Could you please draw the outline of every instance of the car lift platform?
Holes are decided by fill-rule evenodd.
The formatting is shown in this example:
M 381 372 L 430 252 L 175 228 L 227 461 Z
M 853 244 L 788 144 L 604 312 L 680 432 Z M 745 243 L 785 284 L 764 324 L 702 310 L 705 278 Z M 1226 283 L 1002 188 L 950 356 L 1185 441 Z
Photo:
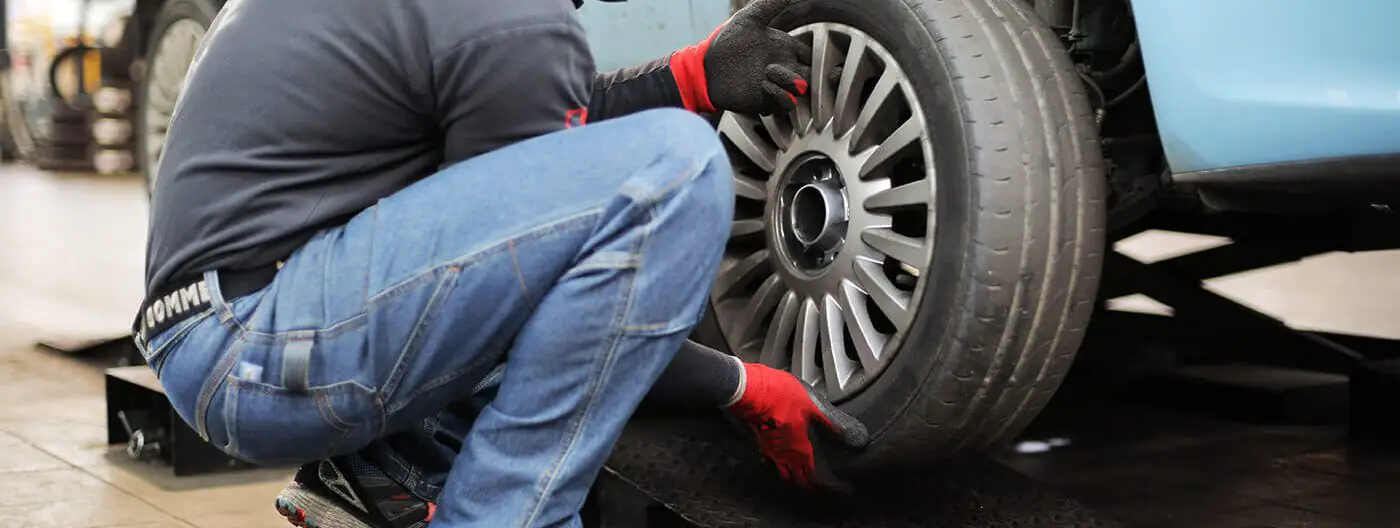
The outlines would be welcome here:
M 585 527 L 596 528 L 879 527 L 963 528 L 1030 527 L 1116 527 L 1125 525 L 1102 515 L 1024 475 L 987 458 L 977 457 L 947 465 L 941 470 L 854 486 L 858 490 L 850 496 L 819 495 L 800 492 L 780 481 L 772 470 L 763 466 L 755 447 L 717 416 L 635 417 L 618 443 L 584 511 Z

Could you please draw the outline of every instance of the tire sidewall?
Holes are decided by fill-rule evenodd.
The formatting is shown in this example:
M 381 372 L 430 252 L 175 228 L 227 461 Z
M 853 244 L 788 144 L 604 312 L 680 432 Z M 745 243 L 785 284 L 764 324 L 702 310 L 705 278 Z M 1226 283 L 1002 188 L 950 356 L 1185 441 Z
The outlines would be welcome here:
M 172 25 L 181 20 L 190 19 L 200 23 L 207 31 L 218 11 L 216 4 L 206 0 L 167 0 L 155 17 L 146 45 L 146 71 L 138 84 L 138 104 L 135 109 L 136 139 L 136 153 L 148 194 L 151 193 L 155 167 L 149 165 L 147 158 L 147 143 L 149 139 L 147 130 L 146 113 L 148 106 L 155 59 L 160 54 L 163 37 Z
M 935 169 L 935 226 L 933 258 L 925 273 L 925 284 L 918 311 L 892 364 L 874 381 L 854 397 L 840 404 L 841 408 L 857 417 L 868 426 L 876 443 L 881 435 L 916 401 L 923 390 L 938 390 L 927 386 L 931 373 L 942 364 L 956 364 L 952 356 L 964 352 L 954 324 L 960 319 L 955 312 L 969 294 L 969 243 L 975 231 L 975 216 L 970 205 L 978 203 L 969 173 L 968 150 L 960 97 L 955 91 L 955 83 L 921 14 L 901 0 L 813 0 L 784 14 L 774 24 L 785 31 L 814 22 L 835 22 L 858 28 L 879 42 L 894 57 L 909 80 L 926 120 L 931 139 Z

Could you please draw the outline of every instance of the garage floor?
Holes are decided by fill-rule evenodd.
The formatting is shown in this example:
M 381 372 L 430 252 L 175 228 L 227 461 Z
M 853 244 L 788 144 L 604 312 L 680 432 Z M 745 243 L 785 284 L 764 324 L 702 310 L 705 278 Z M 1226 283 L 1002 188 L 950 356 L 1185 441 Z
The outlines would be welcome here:
M 146 211 L 144 189 L 137 179 L 46 174 L 24 167 L 0 167 L 0 296 L 0 445 L 0 527 L 284 527 L 269 505 L 290 472 L 263 470 L 221 476 L 175 479 L 162 469 L 132 462 L 106 446 L 102 375 L 98 366 L 32 347 L 37 340 L 111 337 L 124 333 L 140 294 Z M 1400 457 L 1348 452 L 1336 427 L 1257 427 L 1164 412 L 1104 407 L 1076 426 L 1078 447 L 1041 455 L 1008 455 L 1007 463 L 1127 522 L 1161 527 L 1291 527 L 1394 526 L 1400 509 Z M 1400 251 L 1356 255 L 1325 255 L 1299 263 L 1212 281 L 1213 288 L 1302 327 L 1400 339 Z M 1135 258 L 1150 260 L 1220 242 L 1157 232 L 1120 248 Z M 1148 299 L 1127 299 L 1118 304 L 1128 310 L 1160 310 Z

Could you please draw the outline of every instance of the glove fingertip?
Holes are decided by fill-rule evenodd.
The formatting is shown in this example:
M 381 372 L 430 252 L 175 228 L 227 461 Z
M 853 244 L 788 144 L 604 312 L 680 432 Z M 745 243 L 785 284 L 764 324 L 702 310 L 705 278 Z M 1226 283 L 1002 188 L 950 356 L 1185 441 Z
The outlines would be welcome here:
M 797 104 L 797 98 L 788 91 L 771 81 L 764 81 L 762 89 L 766 98 L 765 109 L 766 110 L 776 107 L 776 110 L 787 111 L 793 110 Z
M 808 386 L 804 384 L 804 388 L 820 414 L 828 429 L 835 433 L 839 440 L 846 445 L 859 448 L 864 447 L 870 443 L 870 439 L 868 429 L 860 420 L 845 412 L 818 395 Z
M 839 83 L 844 75 L 844 66 L 837 66 L 831 70 L 829 80 L 834 83 Z

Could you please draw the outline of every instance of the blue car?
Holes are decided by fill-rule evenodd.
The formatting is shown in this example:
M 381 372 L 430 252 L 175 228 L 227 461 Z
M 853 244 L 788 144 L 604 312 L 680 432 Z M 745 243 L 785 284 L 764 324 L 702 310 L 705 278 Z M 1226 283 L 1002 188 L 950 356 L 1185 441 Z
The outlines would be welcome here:
M 728 252 L 713 293 L 711 314 L 696 337 L 749 360 L 789 369 L 870 425 L 876 440 L 850 463 L 870 469 L 931 462 L 1017 434 L 1046 405 L 1070 367 L 1093 311 L 1106 248 L 1114 230 L 1166 204 L 1186 203 L 1189 210 L 1286 211 L 1303 203 L 1323 207 L 1368 202 L 1394 186 L 1400 143 L 1400 33 L 1392 29 L 1400 3 L 1384 0 L 811 0 L 780 16 L 774 24 L 812 44 L 811 92 L 789 116 L 714 115 L 734 168 L 736 210 Z M 600 68 L 622 67 L 700 40 L 742 3 L 719 0 L 634 0 L 624 3 L 589 3 L 583 9 Z M 140 54 L 151 67 L 139 86 L 138 157 L 150 165 L 158 158 L 168 113 L 197 39 L 219 6 L 206 0 L 136 0 L 146 34 Z

